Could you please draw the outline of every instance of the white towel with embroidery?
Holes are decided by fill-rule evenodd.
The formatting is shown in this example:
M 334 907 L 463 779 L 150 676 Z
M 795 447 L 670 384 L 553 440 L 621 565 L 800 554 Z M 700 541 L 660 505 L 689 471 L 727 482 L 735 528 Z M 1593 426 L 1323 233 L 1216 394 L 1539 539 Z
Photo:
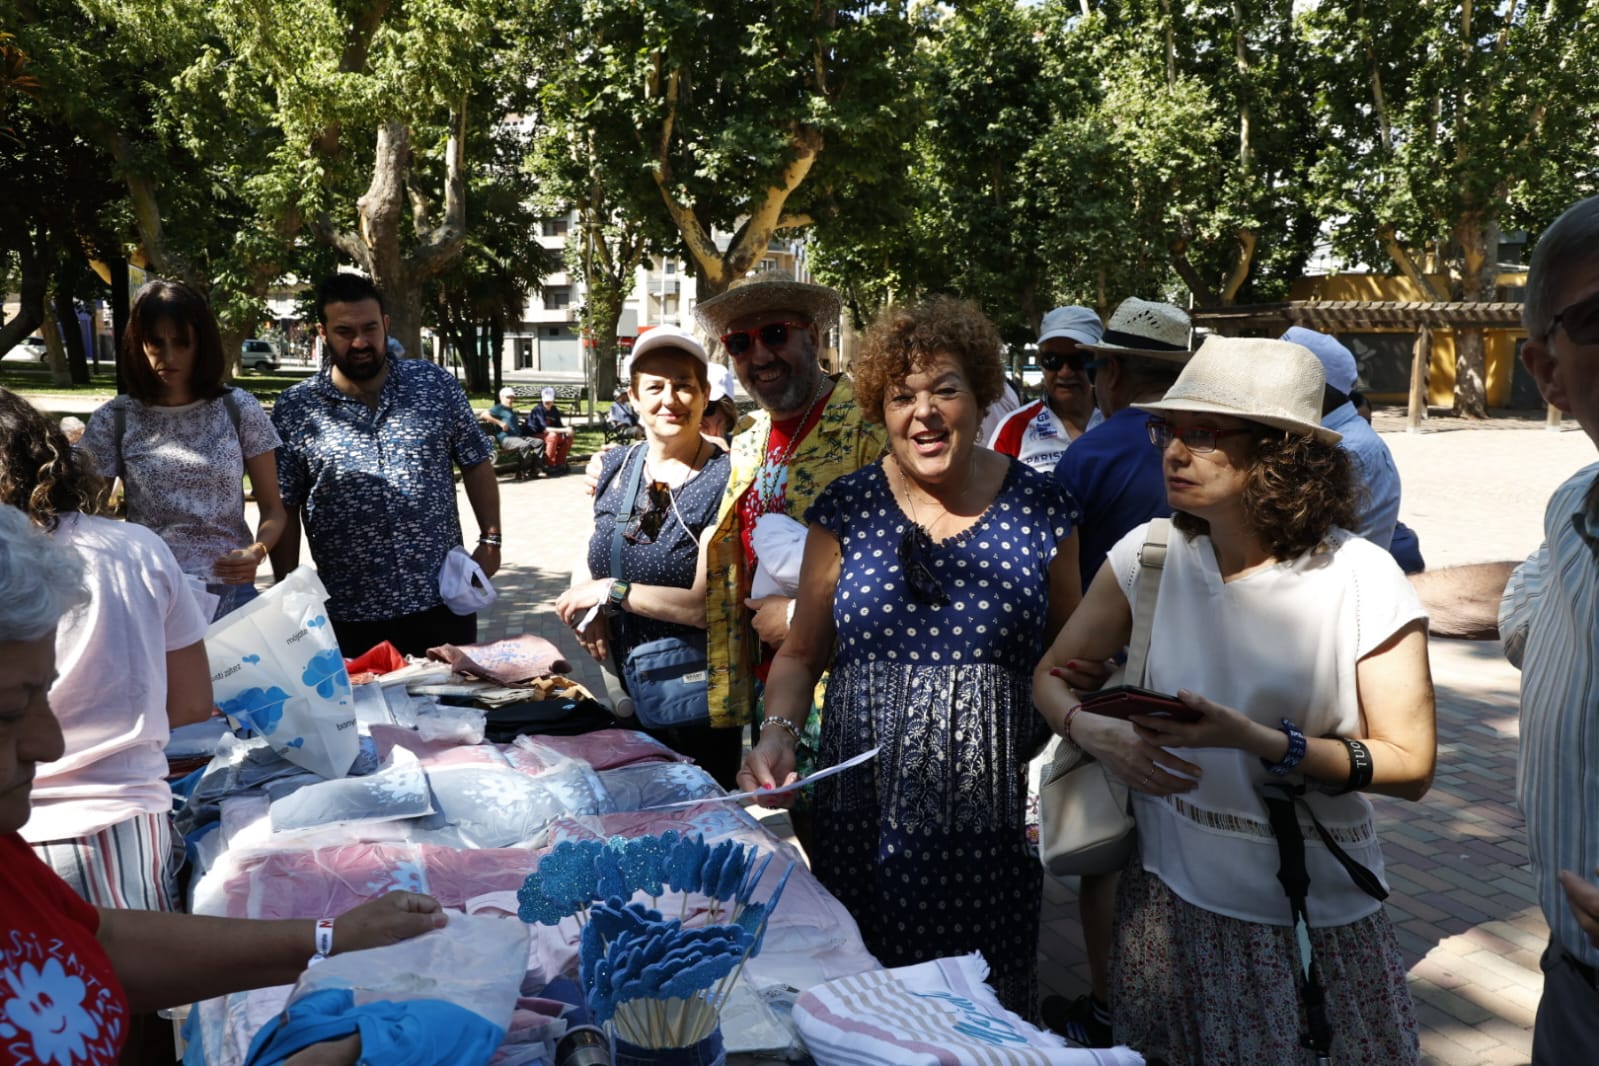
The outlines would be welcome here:
M 871 971 L 817 985 L 803 994 L 793 1008 L 793 1020 L 818 1066 L 877 1066 L 884 1063 L 923 1066 L 1142 1066 L 1144 1057 L 1128 1048 L 1093 1049 L 1073 1048 L 1055 1034 L 1039 1029 L 1003 1007 L 985 982 L 989 968 L 979 953 L 889 970 Z

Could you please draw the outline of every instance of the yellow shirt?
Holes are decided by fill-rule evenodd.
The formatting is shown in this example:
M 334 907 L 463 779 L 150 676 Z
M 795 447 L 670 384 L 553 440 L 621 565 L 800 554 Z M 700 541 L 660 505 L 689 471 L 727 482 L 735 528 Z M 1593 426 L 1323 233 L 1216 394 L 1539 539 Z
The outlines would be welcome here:
M 760 409 L 742 424 L 731 445 L 731 471 L 707 553 L 708 699 L 712 727 L 740 727 L 754 719 L 756 670 L 762 647 L 744 604 L 753 576 L 746 572 L 739 517 L 738 500 L 754 481 L 766 453 L 771 427 L 771 415 Z M 833 480 L 876 460 L 886 448 L 884 428 L 864 422 L 849 377 L 839 377 L 816 425 L 801 441 L 790 461 L 783 513 L 802 522 L 805 510 Z

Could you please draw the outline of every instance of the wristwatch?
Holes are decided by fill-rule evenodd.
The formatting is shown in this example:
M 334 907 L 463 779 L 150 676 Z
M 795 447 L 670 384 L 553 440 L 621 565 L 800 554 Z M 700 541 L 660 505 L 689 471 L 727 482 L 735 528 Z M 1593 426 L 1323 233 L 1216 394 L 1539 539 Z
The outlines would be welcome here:
M 613 578 L 607 593 L 604 610 L 609 614 L 617 614 L 623 610 L 624 601 L 630 590 L 630 582 Z

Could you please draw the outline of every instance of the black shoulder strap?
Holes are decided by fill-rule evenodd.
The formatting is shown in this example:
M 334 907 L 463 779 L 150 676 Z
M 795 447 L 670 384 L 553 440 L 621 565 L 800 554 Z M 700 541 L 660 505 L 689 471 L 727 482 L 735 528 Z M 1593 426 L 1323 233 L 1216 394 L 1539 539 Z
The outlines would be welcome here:
M 622 464 L 623 468 L 630 470 L 623 499 L 626 503 L 628 515 L 624 518 L 622 510 L 618 508 L 613 526 L 611 550 L 611 572 L 609 576 L 616 579 L 622 578 L 623 531 L 634 510 L 645 464 L 643 459 L 641 443 L 632 446 Z
M 1316 1054 L 1318 1063 L 1324 1063 L 1331 1043 L 1331 1026 L 1325 1006 L 1325 996 L 1310 948 L 1306 904 L 1310 882 L 1303 835 L 1297 818 L 1297 807 L 1303 804 L 1319 837 L 1360 889 L 1381 901 L 1389 895 L 1374 874 L 1343 851 L 1304 801 L 1302 786 L 1268 783 L 1262 794 L 1279 853 L 1278 878 L 1290 903 L 1293 923 L 1301 957 L 1302 977 L 1300 985 L 1306 1006 L 1307 1034 L 1302 1043 Z

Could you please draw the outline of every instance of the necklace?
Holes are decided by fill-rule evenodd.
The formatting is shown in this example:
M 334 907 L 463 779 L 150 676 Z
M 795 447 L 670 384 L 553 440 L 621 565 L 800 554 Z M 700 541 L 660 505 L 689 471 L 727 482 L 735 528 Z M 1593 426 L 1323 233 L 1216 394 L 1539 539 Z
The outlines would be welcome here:
M 936 543 L 935 528 L 953 513 L 949 507 L 936 500 L 943 512 L 927 526 L 922 526 L 919 520 L 909 477 L 897 457 L 891 453 L 890 456 L 902 482 L 901 489 L 910 512 L 911 522 L 919 529 L 923 530 L 930 542 Z M 969 460 L 967 478 L 960 491 L 962 495 L 974 479 L 976 454 L 974 449 Z
M 677 519 L 683 531 L 689 534 L 698 547 L 704 530 L 698 535 L 693 531 L 679 509 L 678 498 L 690 483 L 697 478 L 704 468 L 699 466 L 700 458 L 707 444 L 701 439 L 691 462 L 689 473 L 679 485 L 668 490 L 668 498 L 671 510 Z
M 801 441 L 805 427 L 818 402 L 826 392 L 830 380 L 823 375 L 796 427 L 783 449 L 774 459 L 768 451 L 763 457 L 754 479 L 754 496 L 758 502 L 760 514 L 777 511 L 785 489 L 787 468 Z

